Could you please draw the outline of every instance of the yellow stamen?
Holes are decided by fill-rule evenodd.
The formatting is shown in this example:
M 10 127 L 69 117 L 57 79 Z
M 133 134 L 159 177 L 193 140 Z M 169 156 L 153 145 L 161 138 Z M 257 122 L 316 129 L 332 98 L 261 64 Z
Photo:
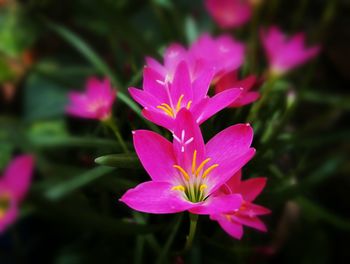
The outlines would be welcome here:
M 172 187 L 171 191 L 172 190 L 183 191 L 185 191 L 185 187 L 181 185 L 179 185 Z
M 173 167 L 177 169 L 183 174 L 184 178 L 188 181 L 190 180 L 190 176 L 188 174 L 181 166 L 177 165 L 173 165 Z
M 202 170 L 206 163 L 210 161 L 210 158 L 207 158 L 207 159 L 203 161 L 197 169 L 195 173 L 196 176 L 198 176 L 199 172 Z
M 191 103 L 192 105 L 192 100 L 188 101 L 186 108 L 189 109 L 190 109 Z
M 162 103 L 161 106 L 163 106 L 167 108 L 170 112 L 173 112 L 173 109 L 170 107 L 171 106 L 166 103 Z
M 220 165 L 217 164 L 215 164 L 211 166 L 205 170 L 202 176 L 203 179 L 205 179 L 208 174 L 214 169 Z
M 172 112 L 173 111 L 171 111 L 165 107 L 161 105 L 160 105 L 158 106 L 157 107 L 157 108 L 162 110 L 168 115 L 173 118 L 174 118 L 174 116 Z
M 182 98 L 183 100 L 184 95 L 182 94 L 179 99 L 177 103 L 176 110 L 177 111 L 179 111 L 181 106 Z
M 195 172 L 196 166 L 196 161 L 197 151 L 195 150 L 193 154 L 192 167 L 192 174 L 196 173 Z
M 201 184 L 200 187 L 200 191 L 202 192 L 206 189 L 208 188 L 206 184 Z

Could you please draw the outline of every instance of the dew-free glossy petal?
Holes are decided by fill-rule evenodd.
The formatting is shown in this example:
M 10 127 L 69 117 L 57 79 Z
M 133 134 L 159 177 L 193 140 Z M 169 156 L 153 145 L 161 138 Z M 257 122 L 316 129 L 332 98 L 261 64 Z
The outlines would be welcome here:
M 241 195 L 237 194 L 232 194 L 228 195 L 225 195 L 213 197 L 208 198 L 207 200 L 200 205 L 196 207 L 194 207 L 189 211 L 195 214 L 216 214 L 223 213 L 231 211 L 238 209 L 241 205 L 242 203 L 242 199 Z

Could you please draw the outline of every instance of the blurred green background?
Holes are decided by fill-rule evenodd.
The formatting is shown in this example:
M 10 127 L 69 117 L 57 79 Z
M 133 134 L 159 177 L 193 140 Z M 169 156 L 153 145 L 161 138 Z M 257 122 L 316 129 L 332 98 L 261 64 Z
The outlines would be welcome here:
M 0 263 L 53 263 L 58 264 L 95 263 L 347 263 L 350 258 L 350 213 L 349 206 L 350 170 L 349 155 L 350 59 L 350 3 L 345 0 L 331 0 L 263 1 L 255 16 L 256 21 L 236 30 L 225 31 L 248 44 L 250 54 L 255 54 L 257 63 L 253 73 L 261 75 L 266 65 L 261 47 L 257 41 L 259 27 L 277 24 L 290 33 L 305 31 L 311 43 L 321 43 L 323 52 L 317 59 L 279 80 L 259 121 L 255 125 L 255 146 L 259 152 L 245 170 L 245 177 L 262 176 L 268 177 L 268 185 L 257 202 L 273 210 L 272 214 L 263 218 L 270 230 L 266 235 L 246 228 L 242 241 L 232 239 L 206 217 L 201 217 L 197 236 L 192 250 L 182 257 L 175 253 L 183 246 L 188 229 L 188 215 L 146 215 L 133 212 L 117 200 L 125 191 L 148 178 L 135 157 L 114 156 L 113 167 L 95 165 L 94 159 L 100 156 L 122 152 L 111 132 L 105 130 L 98 122 L 67 117 L 64 112 L 68 90 L 82 90 L 86 77 L 91 75 L 108 76 L 121 93 L 127 94 L 128 86 L 141 87 L 144 57 L 148 55 L 160 59 L 164 49 L 171 41 L 188 45 L 202 32 L 221 33 L 206 11 L 202 1 L 168 0 L 116 0 L 82 1 L 29 0 L 25 1 L 0 0 L 0 171 L 4 168 L 14 154 L 25 152 L 35 153 L 37 160 L 35 178 L 29 195 L 23 205 L 19 222 L 0 237 Z M 203 130 L 207 139 L 230 124 L 244 122 L 251 106 L 238 110 L 226 109 L 204 125 Z M 125 139 L 131 144 L 131 130 L 149 126 L 128 106 L 118 99 L 114 112 Z

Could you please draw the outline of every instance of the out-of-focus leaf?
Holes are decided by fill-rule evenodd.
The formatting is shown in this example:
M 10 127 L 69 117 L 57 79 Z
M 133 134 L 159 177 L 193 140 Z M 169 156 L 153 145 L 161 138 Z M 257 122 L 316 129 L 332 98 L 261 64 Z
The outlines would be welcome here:
M 119 144 L 116 141 L 107 139 L 88 137 L 64 137 L 41 136 L 37 137 L 31 137 L 31 143 L 37 147 L 46 148 L 55 148 L 78 147 L 91 147 L 95 148 L 102 147 L 107 147 L 111 148 L 116 149 L 120 148 Z
M 296 200 L 303 210 L 304 214 L 311 218 L 311 219 L 315 219 L 322 220 L 338 228 L 343 230 L 350 231 L 350 219 L 348 220 L 342 218 L 330 212 L 324 208 L 304 197 L 298 197 Z
M 107 155 L 96 158 L 95 161 L 97 164 L 107 166 L 119 168 L 138 168 L 140 167 L 140 163 L 136 155 L 134 154 L 110 154 L 112 155 Z
M 11 69 L 7 63 L 4 57 L 0 56 L 0 83 L 13 79 L 15 77 L 15 73 Z
M 187 41 L 188 43 L 192 43 L 197 39 L 199 34 L 198 31 L 196 24 L 193 18 L 189 16 L 189 17 L 186 18 L 185 25 L 185 30 Z
M 39 74 L 32 73 L 28 79 L 25 86 L 24 101 L 24 116 L 26 120 L 31 121 L 62 116 L 65 111 L 65 105 L 67 104 L 66 91 L 65 87 L 60 86 L 50 80 L 45 78 Z
M 61 36 L 80 52 L 92 65 L 94 65 L 99 72 L 108 76 L 112 81 L 115 86 L 122 87 L 120 82 L 115 75 L 110 69 L 92 48 L 84 41 L 75 34 L 64 27 L 53 23 L 49 23 L 50 28 L 52 29 Z M 120 91 L 118 93 L 118 98 L 126 104 L 138 114 L 140 115 L 140 109 L 136 103 L 134 102 L 126 95 Z
M 23 11 L 20 5 L 9 4 L 7 7 L 2 9 L 0 13 L 0 51 L 10 56 L 14 57 L 19 55 L 27 48 L 31 45 L 36 37 L 36 33 L 32 25 L 28 19 L 24 16 Z
M 173 5 L 171 0 L 153 0 L 153 3 L 160 6 L 164 8 L 170 9 L 174 6 Z
M 301 94 L 300 99 L 305 101 L 312 102 L 320 104 L 324 104 L 338 108 L 348 110 L 350 109 L 350 97 L 348 96 L 341 95 L 327 94 L 313 91 L 309 90 L 306 90 L 302 93 Z
M 96 167 L 82 174 L 74 176 L 70 179 L 60 183 L 54 186 L 46 191 L 45 194 L 46 197 L 52 200 L 57 200 L 70 193 L 84 186 L 113 171 L 114 170 L 113 168 L 105 167 Z

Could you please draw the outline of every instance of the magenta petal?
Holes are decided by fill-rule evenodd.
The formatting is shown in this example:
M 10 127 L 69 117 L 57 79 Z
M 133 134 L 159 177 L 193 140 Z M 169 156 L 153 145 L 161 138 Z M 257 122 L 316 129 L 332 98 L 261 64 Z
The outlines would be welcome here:
M 157 111 L 153 111 L 147 108 L 144 108 L 142 111 L 143 116 L 150 121 L 171 131 L 174 129 L 174 124 L 175 120 L 167 115 L 163 113 Z
M 234 221 L 230 218 L 226 218 L 225 216 L 219 215 L 221 216 L 217 216 L 215 220 L 217 220 L 219 224 L 225 232 L 226 232 L 231 236 L 237 239 L 241 239 L 243 235 L 243 228 L 242 224 L 239 223 Z
M 183 102 L 187 102 L 193 98 L 192 88 L 190 75 L 189 68 L 186 62 L 182 60 L 178 65 L 176 69 L 172 84 L 171 83 L 171 88 L 170 92 L 173 101 L 175 105 L 183 94 Z
M 162 103 L 160 100 L 153 95 L 148 92 L 135 88 L 132 87 L 128 89 L 128 90 L 133 99 L 143 106 L 143 107 L 147 107 L 155 110 L 159 110 L 156 107 Z
M 197 122 L 200 124 L 202 123 L 212 116 L 232 103 L 240 96 L 242 90 L 234 88 L 233 89 L 229 89 L 222 92 L 207 100 L 207 102 L 204 106 L 200 106 L 203 108 L 199 110 L 199 106 L 196 106 L 196 108 L 194 111 L 196 118 Z
M 22 155 L 15 158 L 6 169 L 3 180 L 6 185 L 11 189 L 11 193 L 17 201 L 22 200 L 26 194 L 28 190 L 30 185 L 34 167 L 34 160 L 33 156 L 29 155 Z
M 166 74 L 166 69 L 156 60 L 151 57 L 146 57 L 146 65 L 151 68 L 158 73 L 163 76 L 167 75 Z
M 137 154 L 141 162 L 145 169 L 149 174 L 151 178 L 155 181 L 171 181 L 176 174 L 173 166 L 176 162 L 173 152 L 173 148 L 171 143 L 161 136 L 151 131 L 143 130 L 138 130 L 133 132 L 133 136 L 134 146 Z
M 0 235 L 12 224 L 16 221 L 18 214 L 18 206 L 15 201 L 11 201 L 10 207 L 8 209 L 5 213 L 5 215 L 0 218 Z
M 153 95 L 157 95 L 157 99 L 160 101 L 164 102 L 168 102 L 168 96 L 166 92 L 166 90 L 163 83 L 164 81 L 164 77 L 153 69 L 149 67 L 145 67 L 143 73 L 143 90 Z
M 174 150 L 175 154 L 178 158 L 182 157 L 182 160 L 178 160 L 179 164 L 185 168 L 189 168 L 191 166 L 193 154 L 196 149 L 197 153 L 197 161 L 199 164 L 204 160 L 205 156 L 205 147 L 204 142 L 199 126 L 194 119 L 190 111 L 186 109 L 181 109 L 176 118 L 173 136 L 174 137 L 173 142 Z
M 236 190 L 237 193 L 241 193 L 245 201 L 251 202 L 252 201 L 259 195 L 264 188 L 266 184 L 267 179 L 265 178 L 259 177 L 261 178 L 254 178 L 243 181 L 240 185 Z
M 174 185 L 167 182 L 156 182 L 151 181 L 142 183 L 134 188 L 129 190 L 124 194 L 120 200 L 126 204 L 133 209 L 139 211 L 149 213 L 160 214 L 175 213 L 179 212 L 184 211 L 194 206 L 194 204 L 189 202 L 182 197 L 179 191 L 173 190 L 172 189 Z
M 200 205 L 192 208 L 189 212 L 196 214 L 216 214 L 223 213 L 236 210 L 240 207 L 242 203 L 242 199 L 241 195 L 237 194 L 231 194 L 229 195 L 225 195 L 213 197 L 210 197 L 204 202 Z
M 206 97 L 211 83 L 213 79 L 214 75 L 215 72 L 213 68 L 208 68 L 210 69 L 203 70 L 199 77 L 195 79 L 192 84 L 193 94 L 193 99 L 194 103 L 195 103 Z
M 267 231 L 266 225 L 258 218 L 257 217 L 253 217 L 238 215 L 233 215 L 232 218 L 237 222 L 246 226 L 254 228 L 260 231 L 265 232 Z
M 250 216 L 250 217 L 254 216 L 270 214 L 272 212 L 269 209 L 262 206 L 251 203 L 247 202 L 249 203 L 245 203 L 245 208 L 244 210 L 240 210 L 239 214 L 241 215 Z
M 254 102 L 259 99 L 260 95 L 260 93 L 258 92 L 249 92 L 244 94 L 243 94 L 240 98 L 233 102 L 234 103 L 229 106 L 231 107 L 240 107 Z

